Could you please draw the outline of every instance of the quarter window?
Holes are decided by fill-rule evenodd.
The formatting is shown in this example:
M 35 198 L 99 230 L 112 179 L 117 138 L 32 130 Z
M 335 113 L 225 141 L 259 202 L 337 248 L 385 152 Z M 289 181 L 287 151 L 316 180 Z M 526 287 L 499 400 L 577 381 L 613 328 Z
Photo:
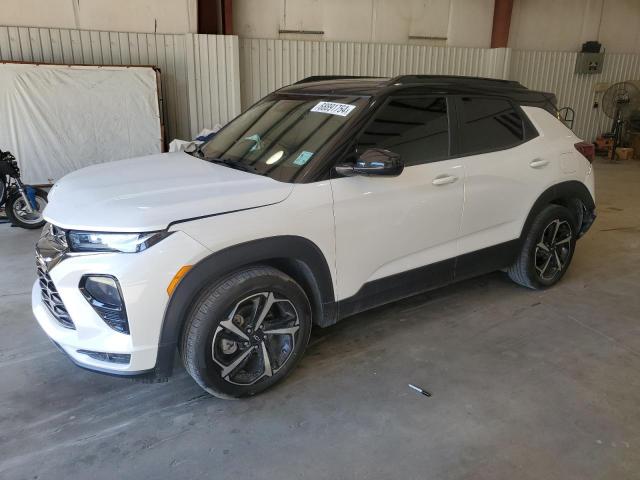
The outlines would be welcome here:
M 357 144 L 357 153 L 361 154 L 368 148 L 384 148 L 399 154 L 406 166 L 431 162 L 449 157 L 449 134 L 446 97 L 428 97 L 426 98 L 394 98 L 380 108 L 359 138 Z
M 524 131 L 522 119 L 511 103 L 505 99 L 493 98 L 461 97 L 461 121 L 460 146 L 462 154 L 478 153 L 486 151 L 506 149 L 514 146 L 522 142 L 524 138 Z

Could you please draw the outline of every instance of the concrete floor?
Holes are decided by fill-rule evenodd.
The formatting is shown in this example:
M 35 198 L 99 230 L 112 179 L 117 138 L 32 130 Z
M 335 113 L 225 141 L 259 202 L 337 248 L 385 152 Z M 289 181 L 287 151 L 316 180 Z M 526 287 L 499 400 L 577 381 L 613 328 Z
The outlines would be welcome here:
M 517 287 L 498 272 L 365 313 L 324 331 L 317 331 L 302 365 L 282 385 L 258 397 L 241 401 L 223 401 L 205 396 L 181 368 L 168 384 L 146 385 L 94 374 L 76 368 L 52 346 L 31 316 L 29 290 L 34 277 L 33 245 L 38 233 L 0 226 L 0 479 L 140 478 L 336 479 L 621 479 L 640 478 L 640 162 L 613 165 L 600 162 L 597 166 L 599 218 L 589 234 L 579 243 L 572 267 L 559 286 L 540 293 Z M 419 384 L 434 393 L 430 399 L 408 390 L 407 383 Z

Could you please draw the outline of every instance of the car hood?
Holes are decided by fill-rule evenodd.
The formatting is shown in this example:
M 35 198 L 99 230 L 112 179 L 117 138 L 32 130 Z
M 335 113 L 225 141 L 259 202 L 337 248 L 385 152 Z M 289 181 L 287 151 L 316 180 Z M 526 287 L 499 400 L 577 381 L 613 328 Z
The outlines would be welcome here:
M 277 181 L 267 177 L 214 164 L 181 152 L 152 155 L 91 166 L 74 172 L 60 179 L 49 192 L 49 202 L 44 212 L 44 219 L 62 228 L 84 230 L 129 232 L 158 230 L 166 228 L 171 222 L 269 205 L 283 201 L 292 191 L 294 185 Z

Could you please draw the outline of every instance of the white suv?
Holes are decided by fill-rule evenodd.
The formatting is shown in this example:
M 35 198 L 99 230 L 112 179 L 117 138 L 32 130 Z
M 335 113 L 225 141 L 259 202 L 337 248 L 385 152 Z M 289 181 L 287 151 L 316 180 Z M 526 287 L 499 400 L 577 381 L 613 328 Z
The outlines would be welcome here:
M 44 331 L 77 365 L 99 372 L 150 379 L 166 379 L 172 371 L 176 350 L 195 381 L 211 394 L 222 397 L 254 395 L 284 378 L 302 356 L 313 324 L 326 327 L 349 315 L 468 277 L 504 268 L 515 282 L 534 289 L 554 285 L 568 269 L 577 240 L 595 220 L 592 150 L 554 117 L 553 95 L 529 90 L 515 82 L 463 77 L 405 76 L 395 78 L 310 78 L 275 92 L 248 109 L 195 152 L 163 154 L 88 167 L 64 177 L 51 190 L 45 216 L 48 223 L 37 246 L 38 279 L 33 286 L 33 311 Z

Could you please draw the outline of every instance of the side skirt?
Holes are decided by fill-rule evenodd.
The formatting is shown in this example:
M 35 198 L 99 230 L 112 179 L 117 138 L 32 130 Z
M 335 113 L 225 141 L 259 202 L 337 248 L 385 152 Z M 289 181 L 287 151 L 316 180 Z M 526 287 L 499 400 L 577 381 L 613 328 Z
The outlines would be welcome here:
M 421 293 L 453 282 L 453 274 L 455 266 L 455 258 L 442 261 L 372 281 L 367 283 L 353 296 L 338 302 L 338 316 L 339 320 L 366 310 Z
M 473 277 L 485 274 L 508 267 L 514 263 L 520 250 L 521 244 L 520 238 L 513 240 L 462 255 L 457 257 L 454 275 L 455 281 L 459 281 Z
M 373 308 L 447 285 L 462 280 L 504 268 L 512 264 L 515 260 L 519 251 L 520 239 L 515 239 L 504 243 L 462 255 L 456 258 L 435 263 L 366 283 L 355 295 L 337 302 L 338 320 L 342 319 Z

